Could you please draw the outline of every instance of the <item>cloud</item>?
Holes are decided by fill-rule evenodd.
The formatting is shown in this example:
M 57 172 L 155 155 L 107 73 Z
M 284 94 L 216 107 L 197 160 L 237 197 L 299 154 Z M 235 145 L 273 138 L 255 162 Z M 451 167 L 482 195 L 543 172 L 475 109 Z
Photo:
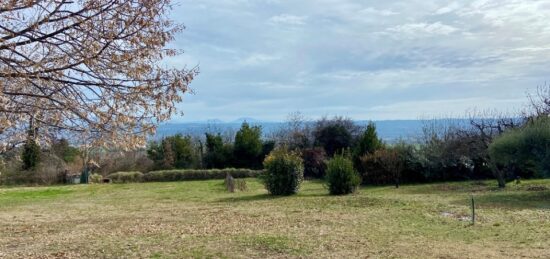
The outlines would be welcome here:
M 298 16 L 287 14 L 282 14 L 280 15 L 274 16 L 269 18 L 268 23 L 274 25 L 291 25 L 295 26 L 304 25 L 306 21 L 307 17 L 303 16 Z
M 395 26 L 387 29 L 386 31 L 390 33 L 394 33 L 409 36 L 432 35 L 448 35 L 455 32 L 459 31 L 459 29 L 449 25 L 444 24 L 440 22 L 430 23 L 426 23 L 423 22 L 419 23 L 412 23 Z
M 397 15 L 400 13 L 387 9 L 376 9 L 372 7 L 368 7 L 358 11 L 362 14 L 369 15 L 375 15 L 388 16 Z
M 461 7 L 457 2 L 453 2 L 448 5 L 445 6 L 438 9 L 435 13 L 436 14 L 440 15 L 449 13 L 453 12 L 457 10 Z
M 420 0 L 370 1 L 348 0 L 257 1 L 245 0 L 180 0 L 172 14 L 174 19 L 185 24 L 187 29 L 173 42 L 174 48 L 185 49 L 185 54 L 166 61 L 166 65 L 179 68 L 200 64 L 201 73 L 191 85 L 196 94 L 185 98 L 180 108 L 187 114 L 182 120 L 200 120 L 216 118 L 230 120 L 240 117 L 252 117 L 269 120 L 283 120 L 289 112 L 300 110 L 312 117 L 338 113 L 360 119 L 408 118 L 413 119 L 426 114 L 455 111 L 458 115 L 471 106 L 518 107 L 526 92 L 549 80 L 547 64 L 550 57 L 550 4 L 544 0 L 523 1 L 515 0 L 464 0 L 458 1 Z
M 244 65 L 247 66 L 254 66 L 265 65 L 272 62 L 280 59 L 280 57 L 273 55 L 257 53 L 250 55 L 240 62 Z

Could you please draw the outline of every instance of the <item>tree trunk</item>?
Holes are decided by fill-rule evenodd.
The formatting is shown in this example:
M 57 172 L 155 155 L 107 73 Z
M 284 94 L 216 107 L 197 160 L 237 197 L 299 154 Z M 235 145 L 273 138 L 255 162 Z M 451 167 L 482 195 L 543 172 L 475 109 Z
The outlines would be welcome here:
M 399 181 L 399 178 L 395 178 L 395 187 L 398 188 L 399 188 L 399 183 L 400 185 Z
M 498 187 L 502 189 L 505 188 L 506 184 L 505 177 L 505 172 L 498 167 L 499 166 L 492 162 L 489 163 L 489 164 L 492 171 L 498 183 Z

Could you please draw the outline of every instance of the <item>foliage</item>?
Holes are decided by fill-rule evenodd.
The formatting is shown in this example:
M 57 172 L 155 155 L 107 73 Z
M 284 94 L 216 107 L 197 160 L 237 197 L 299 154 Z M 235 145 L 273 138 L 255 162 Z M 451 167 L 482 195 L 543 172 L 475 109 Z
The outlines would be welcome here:
M 327 185 L 329 190 L 330 194 L 335 195 L 343 195 L 353 193 L 358 187 L 361 181 L 360 177 L 354 168 L 351 160 L 341 155 L 337 155 L 328 161 L 326 176 Z
M 541 117 L 531 122 L 527 123 L 524 127 L 511 130 L 496 138 L 490 146 L 489 151 L 492 161 L 498 169 L 509 176 L 521 176 L 522 178 L 533 177 L 550 177 L 550 118 L 546 117 Z
M 423 169 L 424 178 L 428 181 L 446 181 L 476 179 L 487 179 L 492 177 L 492 173 L 488 170 L 487 163 L 488 158 L 487 151 L 486 140 L 489 129 L 483 126 L 481 130 L 472 125 L 462 125 L 454 121 L 450 120 L 441 122 L 431 122 L 425 125 L 423 138 L 418 149 L 418 157 Z M 487 125 L 493 122 L 487 121 L 482 121 L 482 125 Z
M 324 118 L 316 122 L 314 132 L 315 142 L 315 146 L 323 147 L 328 155 L 332 157 L 335 153 L 351 148 L 353 144 L 354 138 L 358 132 L 358 128 L 351 119 L 339 117 L 336 117 L 331 120 Z
M 382 140 L 377 136 L 376 126 L 373 122 L 369 122 L 366 128 L 360 136 L 357 142 L 354 155 L 358 157 L 373 153 L 377 150 L 383 148 L 384 144 Z
M 304 177 L 309 178 L 323 178 L 325 174 L 326 168 L 326 163 L 327 157 L 326 153 L 323 148 L 317 147 L 312 148 L 307 148 L 302 151 L 302 157 L 304 165 Z
M 237 169 L 229 168 L 227 169 L 214 169 L 202 170 L 196 169 L 174 170 L 168 170 L 152 171 L 147 173 L 143 175 L 143 181 L 148 182 L 156 182 L 177 181 L 196 180 L 219 179 L 225 179 L 226 175 L 228 174 L 235 178 L 245 178 L 258 177 L 263 171 L 259 170 L 243 169 Z
M 204 157 L 205 168 L 226 168 L 230 166 L 232 162 L 232 158 L 233 148 L 231 144 L 225 144 L 220 134 L 215 135 L 206 133 L 206 153 Z
M 418 155 L 417 150 L 413 145 L 401 141 L 393 145 L 378 150 L 371 154 L 360 157 L 360 165 L 363 183 L 379 185 L 394 184 L 397 186 L 401 183 L 416 183 L 425 181 L 422 164 Z
M 384 144 L 382 140 L 378 138 L 377 132 L 376 130 L 376 126 L 373 122 L 369 122 L 366 129 L 361 134 L 356 142 L 353 152 L 353 161 L 355 166 L 360 172 L 364 172 L 366 168 L 362 168 L 361 157 L 363 157 L 373 153 L 378 150 L 384 147 Z
M 297 193 L 303 180 L 303 164 L 302 160 L 298 154 L 282 148 L 273 151 L 266 158 L 264 162 L 265 173 L 261 175 L 260 179 L 270 194 L 275 195 L 291 195 Z
M 160 142 L 152 142 L 147 151 L 148 156 L 155 164 L 155 168 L 160 169 L 175 169 L 173 168 L 181 169 L 192 168 L 198 164 L 199 156 L 190 136 L 183 136 L 179 134 L 178 135 L 167 137 Z
M 250 126 L 248 123 L 244 122 L 241 127 L 239 131 L 235 134 L 234 151 L 234 165 L 239 168 L 248 168 L 257 169 L 261 168 L 261 162 L 263 158 L 261 156 L 263 148 L 261 137 L 261 127 L 257 126 Z
M 59 184 L 63 183 L 64 177 L 63 173 L 66 167 L 66 163 L 53 154 L 43 153 L 41 162 L 36 167 L 31 170 L 21 170 L 22 162 L 17 159 L 10 158 L 6 161 L 0 174 L 0 183 L 8 185 L 44 185 Z
M 76 158 L 79 154 L 79 150 L 77 148 L 70 146 L 70 145 L 67 139 L 63 138 L 62 139 L 56 140 L 52 143 L 51 148 L 52 152 L 58 157 L 62 159 L 67 163 L 74 162 Z
M 23 162 L 23 170 L 30 170 L 35 169 L 38 165 L 40 161 L 41 151 L 41 149 L 37 142 L 33 139 L 32 139 L 27 140 L 27 141 L 23 147 L 23 151 L 21 155 L 21 159 Z
M 195 68 L 190 71 L 183 68 L 165 68 L 161 63 L 163 57 L 178 55 L 179 51 L 166 47 L 184 27 L 168 19 L 171 6 L 170 0 L 128 1 L 111 1 L 83 0 L 79 1 L 1 1 L 0 32 L 0 59 L 2 63 L 0 71 L 0 107 L 1 149 L 19 142 L 24 138 L 31 120 L 40 121 L 41 134 L 35 136 L 40 143 L 50 142 L 53 131 L 76 135 L 80 140 L 93 136 L 96 144 L 112 144 L 118 147 L 133 148 L 144 145 L 147 136 L 153 132 L 158 123 L 168 120 L 177 111 L 176 107 L 182 100 L 182 95 L 188 91 L 188 86 L 198 72 Z
M 106 177 L 110 179 L 114 183 L 130 183 L 141 182 L 144 174 L 140 172 L 136 171 L 132 172 L 117 172 L 109 175 Z

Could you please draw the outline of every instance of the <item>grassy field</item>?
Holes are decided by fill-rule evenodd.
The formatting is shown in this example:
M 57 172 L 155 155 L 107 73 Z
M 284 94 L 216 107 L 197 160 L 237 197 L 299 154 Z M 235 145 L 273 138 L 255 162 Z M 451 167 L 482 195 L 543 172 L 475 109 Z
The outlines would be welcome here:
M 88 185 L 49 187 L 0 188 L 0 258 L 56 258 L 107 257 L 180 258 L 184 257 L 213 258 L 255 257 L 259 258 L 318 257 L 341 258 L 359 257 L 466 258 L 517 257 L 550 258 L 550 181 L 523 181 L 520 185 L 510 184 L 505 191 L 497 190 L 495 181 L 433 184 L 404 186 L 398 190 L 391 187 L 365 187 L 352 196 L 329 197 L 321 182 L 305 182 L 298 196 L 286 197 L 270 197 L 256 180 L 248 179 L 248 192 L 226 193 L 221 180 L 163 183 Z M 477 204 L 477 222 L 473 227 L 470 223 L 470 195 L 475 197 Z

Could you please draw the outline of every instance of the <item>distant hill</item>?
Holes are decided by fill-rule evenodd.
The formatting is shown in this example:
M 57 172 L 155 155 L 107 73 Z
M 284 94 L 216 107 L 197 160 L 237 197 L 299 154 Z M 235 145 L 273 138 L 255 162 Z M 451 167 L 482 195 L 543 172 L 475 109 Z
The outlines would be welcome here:
M 155 139 L 173 135 L 180 133 L 180 134 L 196 136 L 204 136 L 204 132 L 213 133 L 235 132 L 241 127 L 241 123 L 245 121 L 252 125 L 257 125 L 261 126 L 264 137 L 268 137 L 284 126 L 284 122 L 264 122 L 250 118 L 242 118 L 229 122 L 223 122 L 219 120 L 209 120 L 205 122 L 175 123 L 169 123 L 161 125 L 158 129 Z M 422 133 L 423 121 L 419 120 L 388 120 L 386 121 L 373 121 L 377 126 L 377 130 L 380 137 L 387 142 L 392 142 L 401 139 L 410 139 L 418 136 Z M 355 121 L 359 126 L 366 126 L 369 121 Z M 467 120 L 458 119 L 453 122 L 463 123 L 467 123 Z

